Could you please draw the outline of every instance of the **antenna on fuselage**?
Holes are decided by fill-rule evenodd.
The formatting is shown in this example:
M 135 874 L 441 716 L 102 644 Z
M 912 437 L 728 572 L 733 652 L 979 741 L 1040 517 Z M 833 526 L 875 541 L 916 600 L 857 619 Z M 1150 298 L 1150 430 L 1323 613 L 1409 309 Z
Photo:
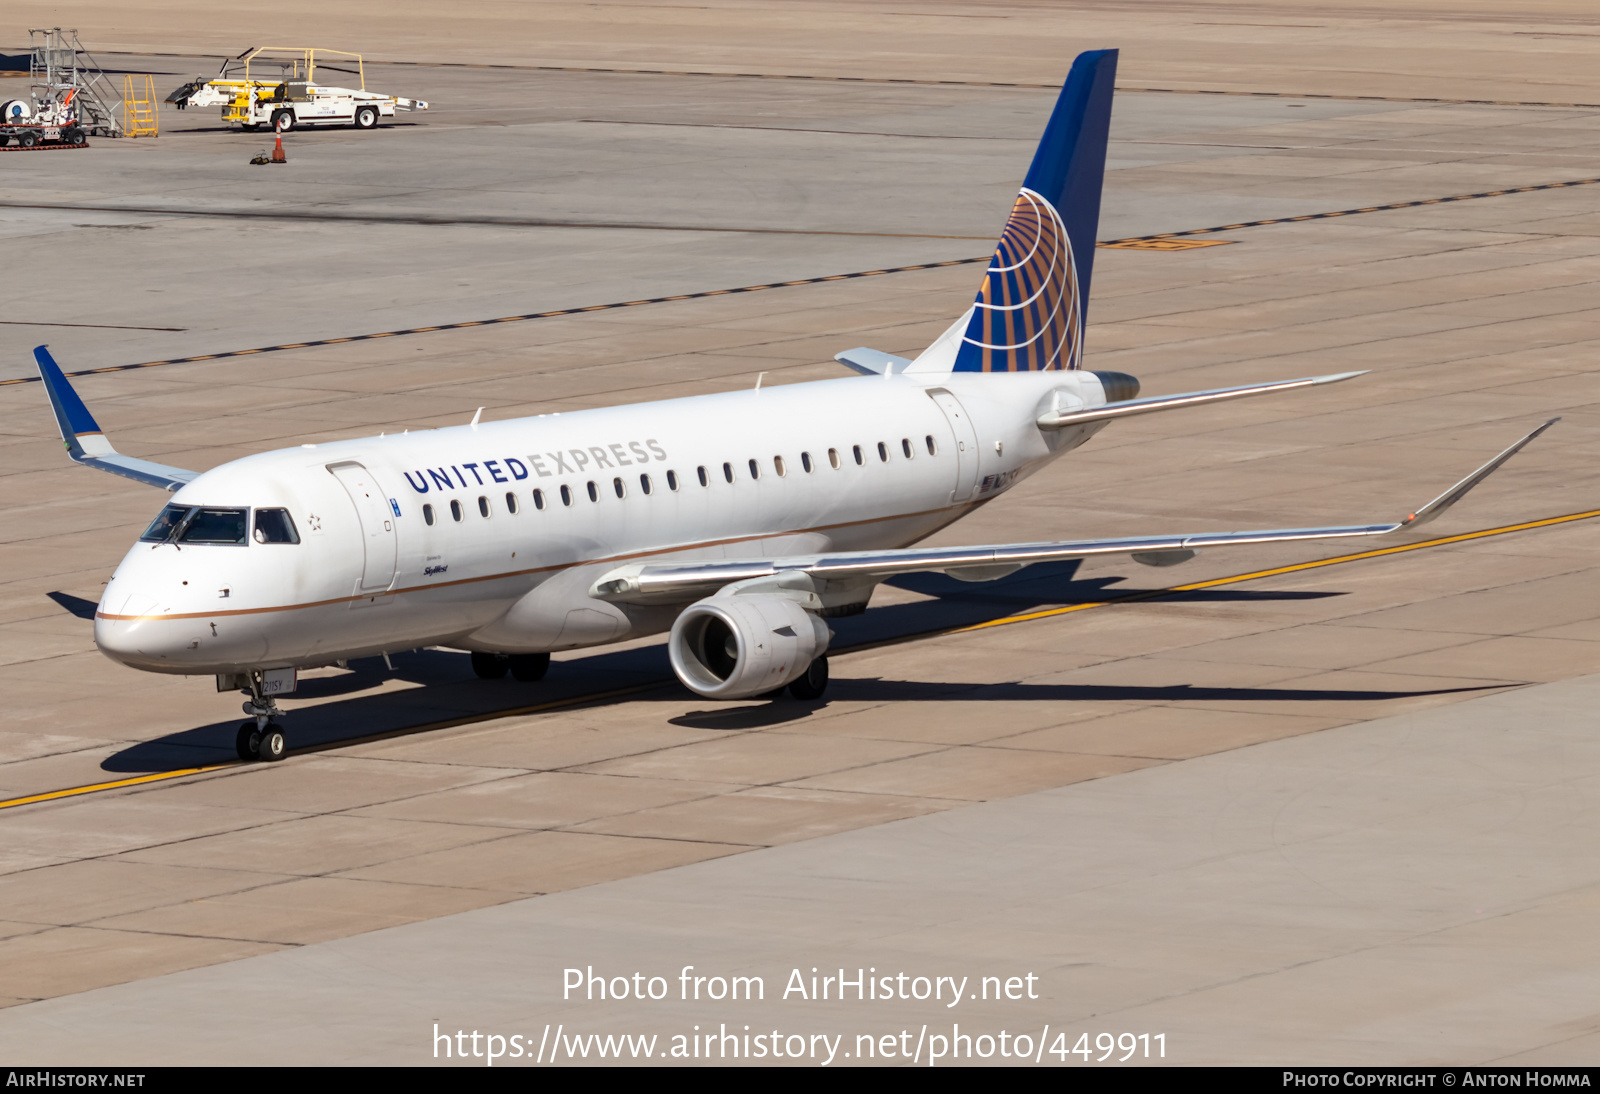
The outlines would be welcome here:
M 479 423 L 482 411 L 485 408 L 480 406 L 474 415 L 470 423 L 471 428 L 476 429 Z

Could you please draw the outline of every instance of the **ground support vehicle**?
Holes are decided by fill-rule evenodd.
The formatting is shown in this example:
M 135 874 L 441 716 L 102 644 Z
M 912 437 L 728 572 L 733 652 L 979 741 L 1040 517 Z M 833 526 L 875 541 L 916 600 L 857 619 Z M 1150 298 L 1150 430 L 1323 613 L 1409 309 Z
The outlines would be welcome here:
M 70 89 L 57 97 L 46 93 L 44 98 L 14 99 L 0 104 L 0 150 L 13 151 L 87 147 L 88 127 L 81 124 L 73 105 L 76 93 Z
M 374 129 L 382 118 L 395 116 L 397 111 L 428 110 L 428 102 L 366 91 L 361 55 L 330 50 L 274 47 L 258 47 L 227 61 L 215 78 L 198 77 L 175 90 L 165 100 L 179 108 L 221 106 L 223 120 L 250 130 L 266 127 L 287 132 L 308 125 L 350 125 L 360 129 Z M 314 79 L 319 62 L 325 70 L 357 75 L 358 88 L 324 85 Z M 328 62 L 330 54 L 338 63 Z

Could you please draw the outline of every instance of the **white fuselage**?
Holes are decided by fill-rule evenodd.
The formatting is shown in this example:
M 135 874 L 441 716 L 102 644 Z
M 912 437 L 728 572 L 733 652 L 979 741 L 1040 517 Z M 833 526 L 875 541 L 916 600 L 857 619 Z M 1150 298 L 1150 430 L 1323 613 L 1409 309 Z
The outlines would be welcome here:
M 1034 420 L 1051 406 L 1100 406 L 1106 398 L 1093 372 L 908 374 L 840 379 L 312 445 L 250 456 L 205 472 L 174 495 L 170 504 L 288 509 L 300 543 L 136 543 L 108 583 L 96 616 L 95 641 L 113 659 L 150 671 L 199 674 L 307 665 L 434 644 L 512 654 L 590 646 L 667 630 L 679 609 L 614 605 L 589 596 L 591 584 L 609 569 L 645 559 L 736 559 L 908 546 L 960 517 L 1090 436 L 1103 423 L 1043 434 Z

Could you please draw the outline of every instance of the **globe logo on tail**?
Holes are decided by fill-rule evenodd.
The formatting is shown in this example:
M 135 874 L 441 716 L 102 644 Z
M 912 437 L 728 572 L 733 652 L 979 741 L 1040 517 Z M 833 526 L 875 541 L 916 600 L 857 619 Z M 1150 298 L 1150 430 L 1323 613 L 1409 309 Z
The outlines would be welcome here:
M 972 315 L 957 355 L 957 371 L 1033 371 L 1078 368 L 1081 351 L 1081 311 L 1074 258 L 1067 230 L 1055 207 L 1036 191 L 1021 189 L 976 299 Z

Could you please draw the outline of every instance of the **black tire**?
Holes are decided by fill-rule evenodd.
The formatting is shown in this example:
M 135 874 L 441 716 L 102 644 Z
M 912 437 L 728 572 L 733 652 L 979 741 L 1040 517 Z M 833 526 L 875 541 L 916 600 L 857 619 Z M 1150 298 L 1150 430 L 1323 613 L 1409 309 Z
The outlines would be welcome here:
M 284 735 L 280 727 L 273 723 L 269 723 L 265 730 L 261 733 L 257 758 L 263 761 L 274 762 L 282 760 L 286 754 L 286 743 Z
M 271 122 L 273 129 L 286 133 L 294 129 L 296 121 L 293 111 L 285 109 L 274 111 L 271 116 Z
M 239 759 L 247 762 L 255 760 L 259 757 L 259 750 L 260 738 L 256 722 L 252 721 L 241 723 L 236 738 L 236 751 Z
M 760 693 L 754 698 L 774 701 L 782 698 L 786 691 L 786 686 L 781 686 L 768 692 Z
M 25 131 L 18 136 L 18 142 L 21 147 L 28 148 L 34 147 L 38 142 L 38 135 L 30 131 Z
M 371 106 L 361 106 L 356 109 L 354 117 L 354 126 L 358 129 L 373 129 L 377 127 L 379 115 L 378 107 Z
M 797 700 L 810 701 L 820 699 L 825 692 L 829 681 L 829 670 L 826 656 L 814 659 L 804 673 L 789 685 L 789 691 Z
M 546 652 L 537 654 L 511 655 L 508 660 L 511 674 L 516 681 L 523 682 L 535 682 L 544 679 L 550 664 L 550 654 Z
M 247 132 L 253 132 L 258 131 L 260 127 L 259 123 L 249 122 L 243 122 L 240 127 Z
M 505 676 L 510 666 L 509 659 L 502 655 L 477 651 L 472 651 L 471 656 L 471 665 L 476 676 L 481 679 L 498 679 Z

